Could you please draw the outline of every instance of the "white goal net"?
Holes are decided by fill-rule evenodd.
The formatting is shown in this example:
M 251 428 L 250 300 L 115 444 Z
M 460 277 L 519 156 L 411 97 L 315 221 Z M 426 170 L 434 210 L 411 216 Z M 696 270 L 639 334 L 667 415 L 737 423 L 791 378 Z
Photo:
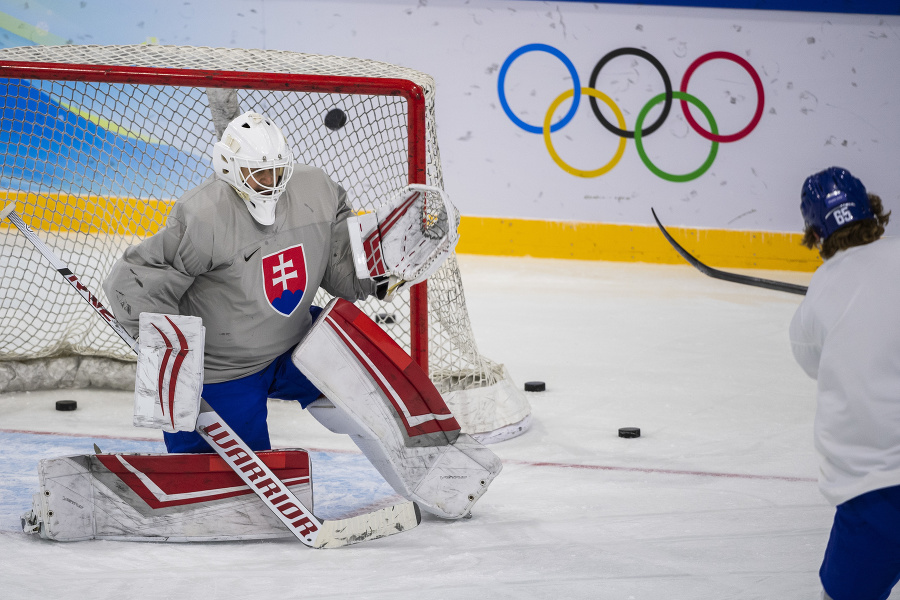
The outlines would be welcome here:
M 347 190 L 356 210 L 371 210 L 409 182 L 444 187 L 435 130 L 435 84 L 430 76 L 405 68 L 369 60 L 274 51 L 142 45 L 138 46 L 55 46 L 0 49 L 0 209 L 13 202 L 18 213 L 107 306 L 100 284 L 124 249 L 161 228 L 172 202 L 211 175 L 209 152 L 218 135 L 213 98 L 229 97 L 243 111 L 256 110 L 278 121 L 300 162 L 321 167 Z M 478 353 L 454 256 L 426 283 L 389 305 L 374 300 L 362 305 L 427 371 L 468 433 L 521 432 L 531 412 L 523 393 L 511 382 L 503 367 Z M 132 352 L 50 267 L 7 220 L 0 223 L 0 367 L 56 357 L 87 356 L 132 361 Z M 328 298 L 321 290 L 316 303 L 325 304 Z M 336 108 L 327 125 L 324 117 Z

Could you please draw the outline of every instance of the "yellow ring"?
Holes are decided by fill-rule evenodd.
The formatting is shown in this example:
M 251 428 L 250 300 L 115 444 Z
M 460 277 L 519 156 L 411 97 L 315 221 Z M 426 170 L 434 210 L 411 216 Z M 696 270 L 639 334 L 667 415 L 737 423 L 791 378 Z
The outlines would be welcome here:
M 566 90 L 551 103 L 543 123 L 543 136 L 548 152 L 556 164 L 565 171 L 576 176 L 587 178 L 600 176 L 614 168 L 624 154 L 627 138 L 621 137 L 617 151 L 611 161 L 598 169 L 591 171 L 585 171 L 574 168 L 561 159 L 553 147 L 550 133 L 551 121 L 556 110 L 563 101 L 574 96 L 574 90 Z M 625 130 L 626 126 L 624 116 L 620 109 L 610 97 L 604 93 L 592 88 L 581 87 L 581 95 L 585 94 L 600 100 L 610 107 L 615 115 L 620 129 Z

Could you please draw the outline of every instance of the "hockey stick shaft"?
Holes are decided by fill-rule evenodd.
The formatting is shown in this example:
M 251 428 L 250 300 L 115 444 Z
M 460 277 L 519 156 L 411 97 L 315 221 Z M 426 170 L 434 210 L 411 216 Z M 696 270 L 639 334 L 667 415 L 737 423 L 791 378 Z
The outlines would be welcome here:
M 319 519 L 290 491 L 211 407 L 201 398 L 201 409 L 195 429 L 244 482 L 301 542 L 310 547 L 335 547 L 386 536 L 416 527 L 420 521 L 420 514 L 417 506 L 409 502 L 348 519 L 325 521 Z M 104 320 L 137 354 L 139 350 L 139 344 L 66 265 L 37 235 L 14 210 L 14 203 L 9 203 L 0 213 L 0 220 L 7 217 L 58 272 L 66 279 Z
M 132 338 L 118 322 L 110 311 L 103 306 L 100 302 L 67 266 L 36 234 L 34 230 L 28 225 L 23 220 L 14 210 L 14 203 L 9 203 L 0 213 L 0 220 L 7 217 L 17 228 L 36 248 L 44 257 L 84 299 L 104 321 L 137 353 L 139 349 L 138 343 Z
M 726 272 L 705 265 L 676 242 L 661 223 L 656 214 L 655 210 L 651 208 L 652 213 L 660 230 L 671 245 L 687 262 L 704 274 L 717 279 L 779 291 L 801 295 L 805 295 L 808 289 L 806 286 Z
M 336 520 L 320 520 L 308 510 L 253 452 L 230 427 L 206 402 L 201 400 L 200 414 L 197 423 L 197 430 L 200 434 L 244 481 L 246 485 L 260 495 L 285 526 L 307 545 L 317 548 L 333 548 L 391 535 L 417 526 L 421 519 L 418 507 L 410 501 L 354 517 Z
M 244 482 L 249 487 L 254 490 L 285 526 L 306 545 L 314 547 L 322 522 L 313 515 L 258 457 L 234 431 L 209 405 L 206 401 L 201 399 L 200 412 L 197 421 L 196 430 Z

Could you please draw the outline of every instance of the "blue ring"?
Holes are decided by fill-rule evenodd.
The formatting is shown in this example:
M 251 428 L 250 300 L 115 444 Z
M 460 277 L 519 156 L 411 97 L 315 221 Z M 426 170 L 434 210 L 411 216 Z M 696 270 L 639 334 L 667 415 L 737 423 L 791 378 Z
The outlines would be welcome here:
M 519 48 L 510 54 L 501 67 L 498 79 L 498 93 L 501 105 L 507 116 L 518 126 L 529 133 L 543 134 L 543 127 L 531 125 L 521 120 L 513 113 L 506 100 L 504 86 L 506 74 L 513 61 L 523 54 L 533 51 L 541 51 L 546 52 L 560 59 L 566 67 L 572 77 L 575 91 L 570 109 L 562 119 L 550 127 L 550 131 L 554 132 L 562 128 L 575 116 L 580 100 L 580 80 L 573 64 L 566 55 L 554 47 L 543 44 L 529 44 Z

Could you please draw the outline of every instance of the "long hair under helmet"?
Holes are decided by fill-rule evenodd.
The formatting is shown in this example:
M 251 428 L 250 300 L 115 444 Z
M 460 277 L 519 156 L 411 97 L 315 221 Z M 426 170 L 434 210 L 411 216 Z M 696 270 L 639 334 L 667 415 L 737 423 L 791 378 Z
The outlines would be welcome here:
M 221 140 L 213 146 L 212 159 L 216 177 L 229 183 L 244 201 L 252 217 L 261 225 L 272 225 L 275 220 L 275 210 L 278 199 L 284 191 L 293 171 L 294 158 L 286 139 L 278 126 L 266 116 L 250 111 L 236 118 L 226 127 Z M 264 185 L 259 179 L 266 179 L 264 171 L 271 171 L 271 185 Z M 248 183 L 252 177 L 258 190 Z

